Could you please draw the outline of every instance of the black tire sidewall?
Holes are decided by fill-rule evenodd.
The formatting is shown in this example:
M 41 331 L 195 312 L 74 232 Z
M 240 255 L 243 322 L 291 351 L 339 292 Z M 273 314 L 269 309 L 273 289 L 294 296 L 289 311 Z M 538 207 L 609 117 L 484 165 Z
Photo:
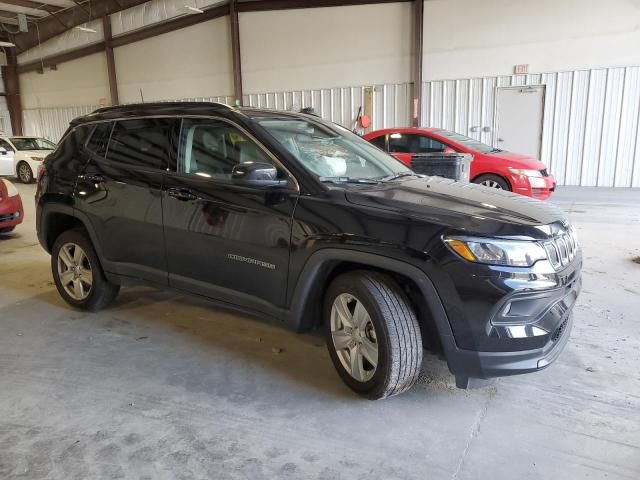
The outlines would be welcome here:
M 344 382 L 354 391 L 369 398 L 379 398 L 379 392 L 383 391 L 390 373 L 390 348 L 387 326 L 383 319 L 384 315 L 375 299 L 366 284 L 368 277 L 364 274 L 346 274 L 332 283 L 325 297 L 323 312 L 325 336 L 329 353 L 336 369 Z M 360 382 L 353 378 L 344 368 L 335 350 L 331 333 L 331 310 L 335 298 L 342 293 L 347 293 L 353 296 L 363 304 L 369 314 L 375 330 L 378 347 L 378 364 L 372 378 L 366 382 Z
M 473 183 L 480 184 L 484 181 L 489 180 L 495 181 L 500 184 L 503 190 L 507 191 L 511 191 L 511 188 L 508 182 L 503 178 L 497 175 L 493 174 L 483 174 L 473 180 Z
M 87 310 L 93 310 L 101 295 L 101 290 L 106 288 L 104 276 L 95 250 L 91 242 L 83 230 L 75 229 L 77 230 L 69 230 L 61 234 L 54 243 L 51 256 L 51 264 L 52 274 L 57 290 L 64 300 L 71 305 L 77 308 Z M 62 285 L 58 275 L 57 265 L 59 252 L 62 246 L 67 243 L 74 243 L 81 247 L 84 251 L 89 261 L 92 272 L 92 284 L 90 293 L 84 300 L 80 301 L 74 299 L 67 293 Z

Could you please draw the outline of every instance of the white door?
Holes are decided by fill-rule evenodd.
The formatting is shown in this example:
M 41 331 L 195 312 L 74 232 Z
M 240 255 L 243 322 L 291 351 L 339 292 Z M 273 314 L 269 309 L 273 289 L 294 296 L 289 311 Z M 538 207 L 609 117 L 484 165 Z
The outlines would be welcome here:
M 14 151 L 6 141 L 0 139 L 0 176 L 15 176 L 14 163 Z
M 502 149 L 539 158 L 540 154 L 542 135 L 545 90 L 545 86 L 523 86 L 497 88 L 496 147 Z

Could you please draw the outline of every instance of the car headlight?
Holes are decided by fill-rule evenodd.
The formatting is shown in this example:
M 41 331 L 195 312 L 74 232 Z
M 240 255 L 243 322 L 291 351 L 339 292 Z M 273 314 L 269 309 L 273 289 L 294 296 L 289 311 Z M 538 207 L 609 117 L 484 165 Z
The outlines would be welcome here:
M 19 195 L 19 191 L 18 190 L 12 183 L 5 179 L 1 179 L 5 185 L 5 186 L 7 190 L 7 196 L 9 197 L 13 197 Z
M 542 173 L 538 170 L 532 169 L 525 169 L 509 168 L 509 169 L 513 174 L 517 175 L 521 175 L 529 177 L 543 177 Z
M 43 157 L 39 157 L 31 156 L 31 160 L 38 162 L 42 162 L 44 159 Z
M 545 250 L 539 243 L 532 241 L 525 241 L 505 240 L 477 237 L 461 237 L 449 236 L 444 238 L 445 244 L 458 255 L 464 259 L 473 262 L 487 264 L 519 267 L 523 266 L 527 267 L 531 266 L 538 261 L 547 259 L 547 255 Z

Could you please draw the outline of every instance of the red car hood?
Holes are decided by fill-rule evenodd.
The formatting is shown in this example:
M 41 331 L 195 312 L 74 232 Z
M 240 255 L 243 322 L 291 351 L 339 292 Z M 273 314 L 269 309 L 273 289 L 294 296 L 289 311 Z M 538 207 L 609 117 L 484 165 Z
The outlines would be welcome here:
M 540 170 L 545 169 L 546 165 L 537 159 L 529 156 L 507 151 L 503 151 L 493 154 L 487 154 L 487 157 L 498 160 L 506 161 L 511 166 L 516 168 Z

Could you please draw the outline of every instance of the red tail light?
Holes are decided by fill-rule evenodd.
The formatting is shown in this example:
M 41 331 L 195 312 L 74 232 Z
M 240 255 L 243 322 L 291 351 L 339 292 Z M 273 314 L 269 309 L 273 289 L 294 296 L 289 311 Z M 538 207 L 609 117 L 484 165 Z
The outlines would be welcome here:
M 41 164 L 38 166 L 37 175 L 37 186 L 35 196 L 35 204 L 37 205 L 41 197 L 43 192 L 46 188 L 45 184 L 47 177 L 47 171 L 45 166 Z

